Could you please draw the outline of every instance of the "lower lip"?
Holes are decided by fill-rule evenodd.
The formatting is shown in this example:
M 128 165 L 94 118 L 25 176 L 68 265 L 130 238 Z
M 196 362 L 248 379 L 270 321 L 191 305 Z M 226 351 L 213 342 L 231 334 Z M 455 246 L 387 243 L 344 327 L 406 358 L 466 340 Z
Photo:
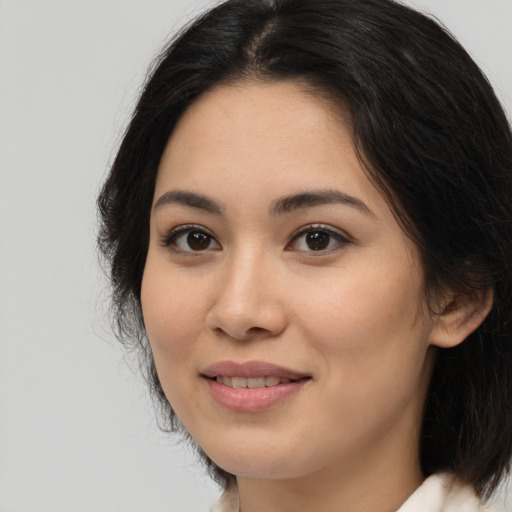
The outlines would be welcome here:
M 249 388 L 233 388 L 220 383 L 212 379 L 207 379 L 210 390 L 215 400 L 223 407 L 232 411 L 239 412 L 259 412 L 267 409 L 271 407 L 275 404 L 299 392 L 302 388 L 310 379 L 305 379 L 284 384 L 280 384 L 268 387 L 251 389 Z

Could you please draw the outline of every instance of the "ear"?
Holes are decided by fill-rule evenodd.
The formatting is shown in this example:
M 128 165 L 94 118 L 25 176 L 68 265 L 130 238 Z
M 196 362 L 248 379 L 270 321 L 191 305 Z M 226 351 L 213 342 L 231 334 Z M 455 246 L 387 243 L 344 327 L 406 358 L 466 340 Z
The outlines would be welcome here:
M 449 348 L 454 347 L 462 342 L 481 325 L 492 307 L 494 295 L 492 289 L 482 290 L 472 290 L 466 294 L 452 294 L 443 300 L 441 312 L 437 314 L 434 327 L 431 333 L 431 344 L 443 348 Z

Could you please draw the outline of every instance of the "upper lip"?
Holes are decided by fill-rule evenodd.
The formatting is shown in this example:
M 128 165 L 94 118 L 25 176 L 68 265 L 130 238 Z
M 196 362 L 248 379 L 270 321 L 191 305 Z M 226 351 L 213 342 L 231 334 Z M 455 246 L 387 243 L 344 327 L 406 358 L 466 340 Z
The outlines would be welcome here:
M 208 366 L 205 370 L 200 373 L 207 378 L 214 378 L 218 376 L 235 377 L 242 377 L 249 378 L 273 376 L 283 378 L 288 378 L 292 380 L 298 380 L 307 377 L 311 377 L 307 374 L 267 362 L 259 361 L 250 361 L 238 363 L 231 361 L 221 361 Z

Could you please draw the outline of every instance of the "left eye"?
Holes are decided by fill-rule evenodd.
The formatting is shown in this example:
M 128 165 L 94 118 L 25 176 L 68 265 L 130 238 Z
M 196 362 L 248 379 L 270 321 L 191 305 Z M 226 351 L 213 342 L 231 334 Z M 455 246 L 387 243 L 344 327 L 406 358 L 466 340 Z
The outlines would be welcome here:
M 345 245 L 349 243 L 348 239 L 342 235 L 326 228 L 309 228 L 296 235 L 289 246 L 293 250 L 308 252 L 316 252 L 327 251 L 339 245 Z

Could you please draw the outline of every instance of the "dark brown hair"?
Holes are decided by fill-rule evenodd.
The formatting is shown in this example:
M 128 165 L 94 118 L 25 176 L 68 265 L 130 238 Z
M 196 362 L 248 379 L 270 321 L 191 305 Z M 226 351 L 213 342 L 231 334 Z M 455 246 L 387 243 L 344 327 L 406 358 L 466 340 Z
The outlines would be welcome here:
M 424 475 L 445 469 L 472 483 L 479 493 L 488 497 L 508 469 L 512 452 L 512 138 L 510 125 L 488 81 L 463 48 L 437 22 L 392 0 L 228 0 L 203 15 L 187 28 L 163 52 L 148 79 L 99 200 L 100 221 L 99 246 L 109 266 L 117 333 L 122 340 L 140 347 L 149 382 L 173 431 L 181 427 L 164 395 L 144 331 L 140 300 L 141 283 L 149 240 L 149 220 L 157 169 L 164 147 L 180 116 L 199 96 L 217 84 L 257 78 L 268 81 L 299 80 L 349 106 L 355 144 L 371 178 L 384 194 L 404 229 L 420 248 L 429 296 L 447 286 L 460 291 L 494 289 L 494 306 L 480 328 L 456 348 L 438 350 L 424 413 L 420 452 Z M 228 476 L 204 456 L 218 481 Z

